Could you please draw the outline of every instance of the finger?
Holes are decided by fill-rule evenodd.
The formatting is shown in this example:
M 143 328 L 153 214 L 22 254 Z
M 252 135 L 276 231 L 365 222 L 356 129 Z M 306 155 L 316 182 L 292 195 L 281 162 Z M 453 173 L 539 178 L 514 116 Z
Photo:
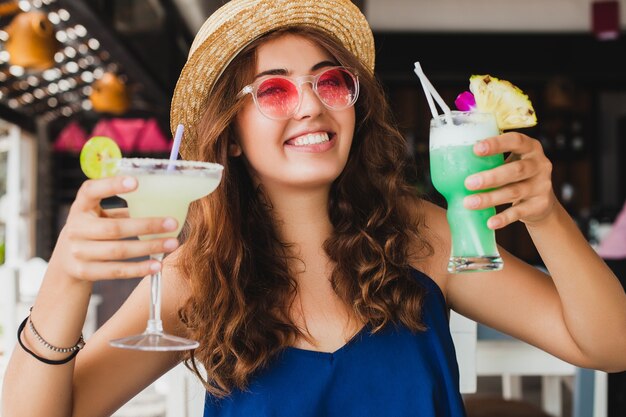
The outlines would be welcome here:
M 83 183 L 78 191 L 75 201 L 73 205 L 73 209 L 84 211 L 92 210 L 100 207 L 100 201 L 106 198 L 125 193 L 134 190 L 137 186 L 137 180 L 132 177 L 127 177 L 122 176 L 118 177 L 113 177 L 94 180 L 88 180 Z
M 543 210 L 543 199 L 535 198 L 513 206 L 506 209 L 489 219 L 487 223 L 488 227 L 492 229 L 499 229 L 504 227 L 519 220 L 525 221 L 523 219 L 530 217 L 533 213 L 537 213 Z
M 474 146 L 474 152 L 480 156 L 484 156 L 510 152 L 516 154 L 522 155 L 533 152 L 541 148 L 541 144 L 536 140 L 526 135 L 516 132 L 508 132 L 498 136 L 488 138 L 476 143 Z
M 492 169 L 484 171 L 468 176 L 465 180 L 465 186 L 470 190 L 479 190 L 500 187 L 508 184 L 525 180 L 535 175 L 537 171 L 537 163 L 534 159 L 530 158 L 507 163 Z
M 107 209 L 102 211 L 102 216 L 108 218 L 127 218 L 129 217 L 129 213 L 128 208 L 124 207 L 120 207 L 122 208 L 117 208 Z
M 176 230 L 178 226 L 177 222 L 174 218 L 169 217 L 165 218 L 122 218 L 118 219 L 104 218 L 90 218 L 86 221 L 76 222 L 71 224 L 71 236 L 76 239 L 83 240 L 95 240 L 100 241 L 115 240 L 146 235 L 152 235 L 166 233 L 170 233 Z
M 82 241 L 71 248 L 72 255 L 76 258 L 85 261 L 102 261 L 123 260 L 148 256 L 152 254 L 169 253 L 176 249 L 179 244 L 177 239 L 173 238 L 164 238 L 162 239 L 140 240 L 106 241 Z
M 523 181 L 490 191 L 488 192 L 475 194 L 465 197 L 463 201 L 463 204 L 465 208 L 476 210 L 477 209 L 483 209 L 511 203 L 516 203 L 524 199 L 532 197 L 531 193 L 532 189 L 530 184 L 526 181 Z
M 145 261 L 135 262 L 128 261 L 112 262 L 75 262 L 71 272 L 72 276 L 79 280 L 88 281 L 96 281 L 114 279 L 125 279 L 143 277 L 158 272 L 162 267 L 161 263 L 155 260 L 150 259 Z

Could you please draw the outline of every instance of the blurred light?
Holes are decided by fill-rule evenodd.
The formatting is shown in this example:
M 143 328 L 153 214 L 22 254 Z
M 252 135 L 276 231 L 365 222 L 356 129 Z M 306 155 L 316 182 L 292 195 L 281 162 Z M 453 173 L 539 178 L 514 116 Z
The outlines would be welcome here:
M 58 104 L 58 100 L 54 97 L 50 97 L 47 101 L 48 106 L 51 107 L 56 107 Z
M 42 6 L 43 5 L 41 0 L 32 0 L 32 6 L 34 6 L 36 8 L 41 8 Z
M 79 67 L 77 63 L 72 61 L 69 61 L 65 66 L 66 70 L 70 73 L 75 73 L 79 71 Z
M 115 63 L 109 63 L 107 66 L 107 72 L 117 73 L 119 68 L 117 64 Z
M 42 73 L 42 77 L 47 81 L 52 81 L 56 79 L 60 76 L 60 71 L 57 69 L 53 68 L 53 69 L 46 70 Z
M 100 46 L 100 44 L 98 40 L 94 38 L 90 38 L 87 43 L 89 47 L 93 50 L 98 50 Z
M 58 86 L 60 91 L 68 91 L 70 88 L 69 82 L 67 80 L 63 79 L 58 82 Z
M 8 102 L 9 107 L 13 109 L 17 108 L 19 105 L 19 104 L 18 100 L 14 99 L 9 99 Z
M 78 46 L 78 52 L 82 54 L 84 54 L 88 53 L 89 49 L 87 45 L 86 44 L 82 44 Z
M 70 19 L 70 15 L 68 11 L 62 8 L 58 10 L 59 17 L 64 21 L 68 21 Z
M 56 37 L 59 42 L 65 43 L 68 39 L 68 37 L 65 31 L 61 30 L 58 30 L 56 33 Z
M 29 77 L 28 75 L 27 81 L 30 86 L 35 87 L 39 85 L 39 81 L 38 77 L 31 75 Z
M 101 68 L 96 68 L 93 72 L 94 78 L 96 79 L 100 79 L 104 74 L 104 70 Z
M 66 117 L 67 117 L 71 116 L 73 112 L 71 108 L 69 107 L 63 107 L 61 110 L 61 114 Z
M 82 25 L 78 24 L 74 27 L 75 32 L 77 36 L 82 37 L 86 36 L 87 32 L 86 28 Z
M 86 86 L 82 88 L 82 91 L 85 96 L 90 96 L 93 90 L 91 86 Z
M 9 61 L 10 57 L 10 55 L 7 50 L 4 50 L 0 51 L 0 63 L 4 63 Z
M 48 14 L 48 18 L 52 24 L 56 25 L 60 23 L 60 19 L 59 15 L 55 12 L 51 12 Z
M 26 12 L 30 11 L 31 7 L 31 5 L 29 1 L 24 0 L 20 0 L 18 4 L 20 9 L 25 12 Z
M 73 28 L 69 27 L 71 28 L 67 28 L 66 31 L 68 38 L 72 40 L 75 40 L 77 37 Z
M 92 110 L 93 107 L 91 101 L 89 100 L 83 100 L 82 103 L 81 107 L 85 110 Z
M 40 88 L 38 88 L 33 91 L 33 93 L 34 97 L 40 100 L 44 98 L 46 94 L 44 90 Z
M 54 54 L 54 61 L 57 63 L 62 63 L 65 57 L 63 53 L 62 52 L 58 52 Z
M 69 78 L 71 79 L 67 79 L 67 81 L 69 85 L 70 89 L 71 89 L 75 88 L 78 84 L 77 79 L 75 78 Z
M 89 66 L 88 61 L 88 60 L 84 58 L 79 58 L 77 62 L 79 67 L 82 69 L 86 69 Z
M 55 83 L 50 83 L 47 87 L 47 89 L 50 94 L 54 94 L 58 93 L 59 89 L 59 86 Z
M 17 85 L 17 89 L 20 90 L 27 90 L 29 87 L 29 85 L 27 81 L 26 80 L 22 80 L 18 82 L 13 85 Z
M 7 77 L 6 73 L 2 71 L 0 71 L 0 81 L 6 81 Z
M 0 91 L 0 99 L 4 98 L 3 97 L 3 93 L 4 92 Z
M 18 77 L 22 76 L 24 73 L 24 68 L 20 66 L 14 65 L 13 65 L 9 67 L 9 71 L 13 76 Z
M 0 41 L 5 42 L 7 41 L 9 37 L 7 32 L 2 30 L 0 30 Z
M 91 83 L 95 80 L 94 79 L 93 73 L 92 73 L 89 71 L 85 71 L 81 73 L 81 78 L 83 82 L 87 83 Z
M 74 58 L 76 55 L 76 51 L 73 47 L 67 46 L 63 51 L 66 56 L 70 58 Z
M 26 93 L 21 96 L 21 100 L 25 103 L 27 104 L 31 104 L 32 103 L 34 99 L 32 94 L 28 93 Z

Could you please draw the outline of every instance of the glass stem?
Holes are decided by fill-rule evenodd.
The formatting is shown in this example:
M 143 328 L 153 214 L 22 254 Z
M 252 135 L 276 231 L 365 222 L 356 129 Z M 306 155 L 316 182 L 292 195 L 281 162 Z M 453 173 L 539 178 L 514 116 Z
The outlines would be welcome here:
M 147 327 L 146 332 L 151 333 L 163 333 L 163 327 L 161 319 L 161 270 L 151 275 L 150 294 L 151 299 L 150 308 L 150 315 Z M 163 254 L 151 254 L 150 258 L 161 263 L 164 256 Z

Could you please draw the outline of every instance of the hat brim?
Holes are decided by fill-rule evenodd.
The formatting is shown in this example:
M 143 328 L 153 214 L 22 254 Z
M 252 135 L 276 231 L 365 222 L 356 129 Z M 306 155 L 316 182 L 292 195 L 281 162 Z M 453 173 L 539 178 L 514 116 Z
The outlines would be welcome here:
M 170 122 L 173 133 L 179 123 L 185 125 L 185 137 L 180 146 L 180 154 L 186 159 L 197 145 L 197 136 L 196 127 L 216 81 L 231 61 L 248 45 L 262 36 L 277 29 L 299 26 L 312 27 L 323 31 L 334 37 L 347 49 L 363 62 L 366 68 L 373 72 L 375 53 L 373 36 L 369 25 L 361 11 L 350 0 L 233 0 L 223 6 L 210 16 L 199 31 L 192 45 L 189 56 L 176 85 L 171 103 Z

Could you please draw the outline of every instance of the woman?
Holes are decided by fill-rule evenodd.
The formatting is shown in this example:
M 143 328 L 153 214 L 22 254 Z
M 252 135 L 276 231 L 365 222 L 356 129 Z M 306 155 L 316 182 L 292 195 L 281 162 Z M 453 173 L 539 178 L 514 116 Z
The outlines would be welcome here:
M 525 223 L 550 273 L 549 277 L 503 251 L 504 270 L 455 277 L 446 272 L 451 238 L 443 210 L 418 198 L 403 178 L 404 141 L 392 124 L 382 90 L 372 76 L 374 51 L 371 33 L 361 13 L 348 0 L 234 0 L 217 11 L 199 31 L 173 97 L 171 123 L 188 126 L 180 154 L 189 159 L 216 161 L 225 166 L 224 179 L 218 190 L 191 208 L 182 246 L 174 239 L 119 242 L 121 238 L 175 229 L 172 219 L 129 219 L 126 212 L 101 210 L 101 199 L 136 188 L 134 178 L 111 178 L 86 182 L 78 194 L 59 239 L 29 321 L 51 346 L 70 346 L 79 338 L 93 281 L 101 279 L 134 277 L 162 267 L 164 278 L 162 314 L 167 331 L 198 340 L 201 347 L 190 353 L 141 353 L 108 347 L 108 340 L 142 331 L 148 314 L 148 283 L 144 280 L 115 315 L 93 335 L 75 358 L 48 349 L 27 329 L 20 334 L 23 341 L 40 359 L 69 361 L 54 367 L 16 347 L 7 371 L 2 410 L 7 415 L 106 416 L 183 359 L 201 375 L 206 369 L 206 416 L 406 416 L 464 416 L 458 386 L 458 372 L 447 323 L 448 308 L 520 338 L 576 365 L 613 371 L 626 369 L 626 296 L 613 274 L 593 252 L 551 192 L 550 165 L 537 141 L 517 132 L 486 139 L 474 148 L 478 156 L 509 151 L 518 156 L 503 166 L 468 179 L 467 187 L 484 191 L 465 203 L 473 209 L 511 203 L 511 207 L 489 219 L 494 230 L 518 220 Z M 124 262 L 120 260 L 164 251 L 171 252 L 162 266 L 151 261 Z

